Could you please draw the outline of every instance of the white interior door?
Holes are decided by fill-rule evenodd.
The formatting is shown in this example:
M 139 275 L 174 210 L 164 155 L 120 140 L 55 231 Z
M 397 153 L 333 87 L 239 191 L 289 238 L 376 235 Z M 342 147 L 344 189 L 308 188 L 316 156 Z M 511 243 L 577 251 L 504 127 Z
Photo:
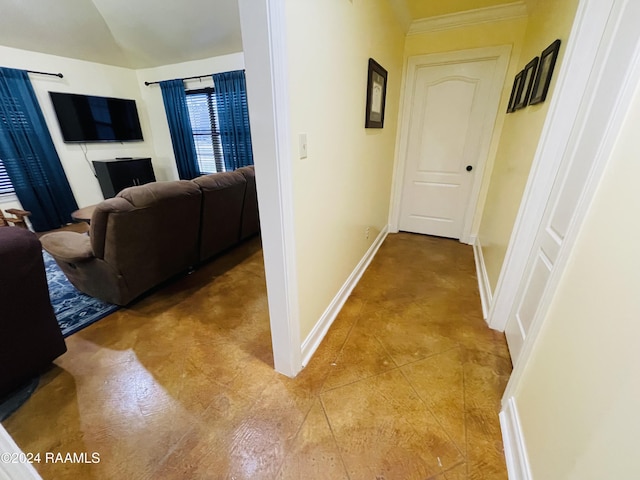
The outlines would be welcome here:
M 470 199 L 478 166 L 483 166 L 492 134 L 500 95 L 494 95 L 498 58 L 485 58 L 468 61 L 430 65 L 418 65 L 407 73 L 412 77 L 412 90 L 406 93 L 405 107 L 409 110 L 408 132 L 405 167 L 398 229 L 405 231 L 461 239 L 466 219 L 471 216 Z

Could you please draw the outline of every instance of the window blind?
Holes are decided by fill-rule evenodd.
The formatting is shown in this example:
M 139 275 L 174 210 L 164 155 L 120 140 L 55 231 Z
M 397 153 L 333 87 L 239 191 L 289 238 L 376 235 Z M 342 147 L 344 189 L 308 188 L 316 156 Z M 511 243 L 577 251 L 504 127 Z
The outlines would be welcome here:
M 14 193 L 14 189 L 10 179 L 3 164 L 2 160 L 0 160 L 0 195 L 9 194 Z
M 186 91 L 187 104 L 198 160 L 199 168 L 202 173 L 212 173 L 225 171 L 224 157 L 223 154 L 217 117 L 217 110 L 213 88 L 208 88 L 204 89 Z

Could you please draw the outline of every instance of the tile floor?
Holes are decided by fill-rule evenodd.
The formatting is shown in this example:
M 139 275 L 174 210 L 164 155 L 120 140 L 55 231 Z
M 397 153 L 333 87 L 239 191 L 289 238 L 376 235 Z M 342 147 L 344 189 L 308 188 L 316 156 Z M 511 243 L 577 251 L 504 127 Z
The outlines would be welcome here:
M 42 453 L 42 463 L 34 465 L 45 479 L 354 479 L 486 480 L 507 478 L 497 414 L 511 366 L 503 335 L 488 329 L 482 319 L 471 248 L 455 241 L 402 233 L 389 236 L 331 328 L 311 362 L 295 380 L 273 372 L 262 255 L 257 239 L 67 339 L 69 350 L 43 378 L 32 398 L 3 424 L 25 452 Z M 44 463 L 45 452 L 99 454 L 100 463 Z

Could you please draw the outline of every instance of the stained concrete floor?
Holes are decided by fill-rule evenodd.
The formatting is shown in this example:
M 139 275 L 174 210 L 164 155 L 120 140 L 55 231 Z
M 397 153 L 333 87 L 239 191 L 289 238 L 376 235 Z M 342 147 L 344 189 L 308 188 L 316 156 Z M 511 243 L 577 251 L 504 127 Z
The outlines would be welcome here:
M 294 380 L 274 372 L 262 256 L 258 238 L 67 339 L 68 350 L 42 378 L 38 389 L 23 407 L 3 424 L 24 452 L 41 453 L 42 462 L 34 465 L 44 479 L 378 479 L 487 480 L 507 478 L 498 419 L 500 399 L 512 367 L 503 335 L 488 329 L 482 318 L 471 247 L 450 240 L 403 233 L 389 236 L 335 321 L 311 362 Z M 99 454 L 99 463 L 45 463 L 45 452 L 72 453 Z

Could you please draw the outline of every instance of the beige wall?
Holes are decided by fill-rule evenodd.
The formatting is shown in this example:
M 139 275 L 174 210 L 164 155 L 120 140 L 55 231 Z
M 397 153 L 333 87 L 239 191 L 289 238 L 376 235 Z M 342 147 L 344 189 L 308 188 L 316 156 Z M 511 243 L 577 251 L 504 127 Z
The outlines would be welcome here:
M 74 143 L 64 143 L 48 92 L 53 91 L 127 98 L 136 100 L 144 138 L 144 142 L 108 143 L 86 143 L 88 161 L 127 156 L 145 156 L 153 158 L 154 154 L 149 119 L 141 99 L 140 89 L 134 71 L 129 69 L 0 46 L 0 56 L 3 66 L 14 68 L 63 73 L 64 78 L 39 75 L 30 75 L 31 81 L 65 172 L 77 202 L 81 207 L 97 203 L 103 199 L 99 185 L 81 149 L 81 145 Z
M 451 30 L 439 31 L 407 36 L 404 52 L 405 67 L 409 57 L 419 55 L 506 45 L 511 45 L 512 49 L 505 83 L 495 124 L 473 224 L 471 231 L 472 236 L 477 235 L 480 225 L 480 221 L 498 146 L 500 140 L 511 90 L 512 80 L 520 68 L 519 60 L 527 22 L 526 17 L 464 27 Z
M 530 12 L 518 65 L 518 71 L 557 38 L 563 41 L 554 76 L 546 102 L 506 115 L 492 171 L 478 237 L 482 249 L 491 288 L 494 292 L 513 228 L 540 135 L 548 110 L 555 83 L 579 0 L 538 0 Z
M 640 296 L 637 291 L 640 284 L 640 224 L 638 220 L 637 180 L 640 175 L 640 136 L 636 133 L 640 120 L 640 87 L 617 142 L 582 228 L 532 354 L 515 395 L 515 399 L 534 478 L 549 480 L 588 480 L 640 478 L 640 458 L 637 452 L 637 441 L 640 430 L 640 376 L 637 369 L 640 364 Z
M 402 69 L 402 55 L 405 37 L 386 0 L 334 0 L 312 1 L 288 0 L 286 6 L 289 66 L 290 112 L 293 163 L 295 233 L 296 237 L 301 341 L 306 338 L 381 230 L 387 225 Z M 379 62 L 389 72 L 385 124 L 384 129 L 364 129 L 368 60 L 370 56 Z M 298 159 L 298 133 L 306 133 L 308 138 L 308 159 Z M 364 238 L 367 226 L 370 230 L 369 239 Z

